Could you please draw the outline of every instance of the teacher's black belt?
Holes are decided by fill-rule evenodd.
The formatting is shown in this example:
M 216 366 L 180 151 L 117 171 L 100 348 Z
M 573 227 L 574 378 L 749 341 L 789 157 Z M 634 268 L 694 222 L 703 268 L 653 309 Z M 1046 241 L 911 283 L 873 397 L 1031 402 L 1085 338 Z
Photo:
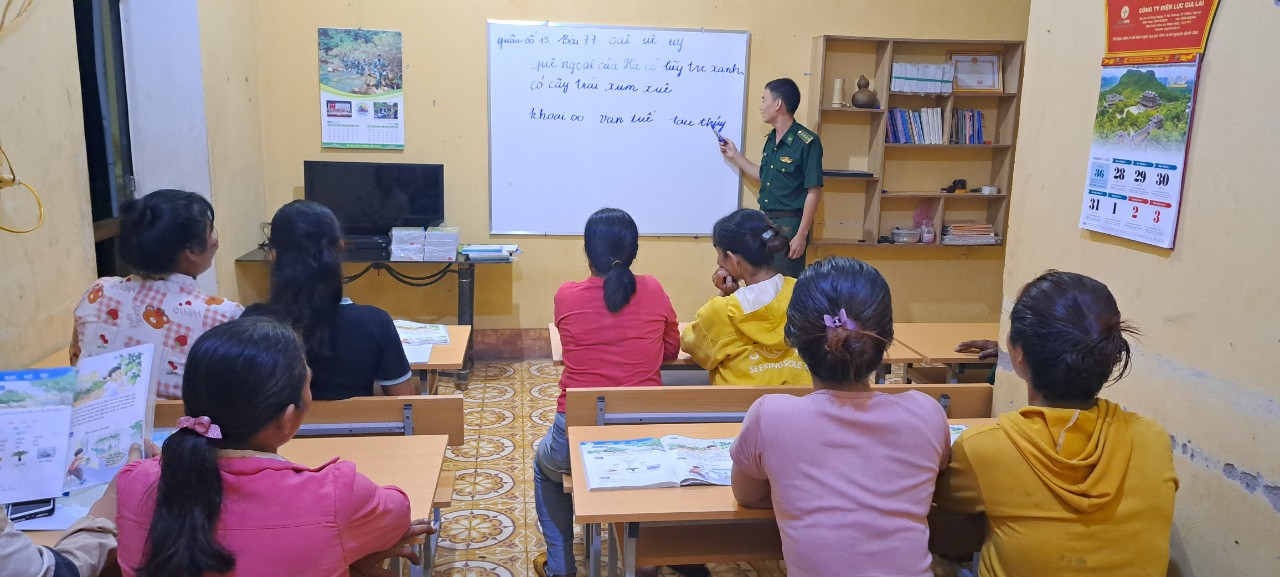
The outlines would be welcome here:
M 802 217 L 802 210 L 793 210 L 791 211 L 763 211 L 767 218 L 772 220 L 776 219 L 793 218 Z

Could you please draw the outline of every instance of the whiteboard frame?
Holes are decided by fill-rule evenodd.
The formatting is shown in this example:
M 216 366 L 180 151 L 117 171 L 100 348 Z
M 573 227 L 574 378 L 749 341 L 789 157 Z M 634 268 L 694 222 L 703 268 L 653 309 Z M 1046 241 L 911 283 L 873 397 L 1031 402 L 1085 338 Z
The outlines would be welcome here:
M 493 229 L 493 214 L 494 200 L 493 196 L 492 127 L 492 72 L 489 60 L 489 52 L 492 47 L 491 24 L 525 26 L 542 26 L 546 27 L 616 29 L 675 32 L 691 32 L 734 33 L 746 35 L 746 53 L 744 59 L 744 68 L 750 72 L 751 36 L 750 30 L 743 30 L 612 25 L 599 25 L 542 21 L 486 19 L 486 62 L 487 142 L 489 194 L 489 234 L 507 236 L 572 237 L 584 236 L 582 233 L 569 234 L 551 233 L 544 231 L 497 231 Z M 748 73 L 743 75 L 743 87 L 742 120 L 744 129 L 743 138 L 745 140 L 746 115 L 749 95 Z M 697 238 L 710 235 L 710 231 L 700 233 L 639 234 L 646 237 L 686 237 Z M 741 209 L 742 191 L 742 170 L 737 170 L 737 198 L 736 203 Z

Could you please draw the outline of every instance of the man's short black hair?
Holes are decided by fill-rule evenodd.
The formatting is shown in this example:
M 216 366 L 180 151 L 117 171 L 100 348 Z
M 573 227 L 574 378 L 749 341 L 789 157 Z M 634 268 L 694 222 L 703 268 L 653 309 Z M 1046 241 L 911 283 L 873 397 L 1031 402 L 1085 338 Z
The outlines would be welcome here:
M 801 99 L 800 91 L 796 83 L 792 80 L 788 78 L 781 78 L 769 82 L 765 85 L 765 89 L 771 92 L 775 98 L 782 100 L 789 114 L 794 115 L 799 106 Z

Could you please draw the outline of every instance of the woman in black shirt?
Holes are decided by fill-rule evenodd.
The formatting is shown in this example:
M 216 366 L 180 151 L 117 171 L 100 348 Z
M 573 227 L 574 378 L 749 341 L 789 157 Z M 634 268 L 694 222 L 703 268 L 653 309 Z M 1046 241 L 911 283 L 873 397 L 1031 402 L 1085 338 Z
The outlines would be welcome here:
M 305 344 L 308 363 L 313 373 L 311 384 L 313 397 L 321 401 L 373 395 L 373 386 L 380 386 L 386 395 L 416 395 L 411 379 L 412 372 L 390 315 L 377 307 L 355 304 L 342 296 L 341 250 L 342 240 L 339 223 L 329 208 L 311 201 L 295 200 L 281 207 L 272 218 L 268 244 L 272 264 L 269 302 L 250 306 L 242 316 L 271 316 L 289 323 L 301 334 Z

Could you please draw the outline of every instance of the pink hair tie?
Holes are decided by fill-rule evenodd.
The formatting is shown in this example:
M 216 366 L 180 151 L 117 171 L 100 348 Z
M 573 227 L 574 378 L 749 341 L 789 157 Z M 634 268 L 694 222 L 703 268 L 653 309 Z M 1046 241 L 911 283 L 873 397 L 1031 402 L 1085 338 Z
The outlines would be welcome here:
M 181 429 L 184 428 L 192 430 L 198 434 L 207 438 L 214 439 L 221 439 L 222 435 L 219 426 L 213 423 L 209 417 L 205 416 L 196 417 L 186 416 L 181 416 L 177 422 L 177 428 Z

